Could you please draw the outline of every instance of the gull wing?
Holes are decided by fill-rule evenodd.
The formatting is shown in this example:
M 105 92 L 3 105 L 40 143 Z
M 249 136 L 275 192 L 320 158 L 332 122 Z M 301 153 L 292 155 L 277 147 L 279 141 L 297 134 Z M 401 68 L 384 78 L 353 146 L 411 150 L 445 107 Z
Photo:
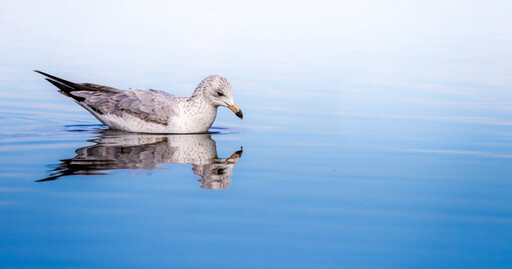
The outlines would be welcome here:
M 170 117 L 177 114 L 177 109 L 174 100 L 176 97 L 165 92 L 149 89 L 131 89 L 112 94 L 111 92 L 99 91 L 76 91 L 71 94 L 84 99 L 80 101 L 95 112 L 101 115 L 106 114 L 114 115 L 122 117 L 128 114 L 132 116 L 137 117 L 145 121 L 152 122 L 163 125 L 167 125 Z
M 122 117 L 128 114 L 145 121 L 152 122 L 163 125 L 167 125 L 170 117 L 178 114 L 178 109 L 175 102 L 177 97 L 162 91 L 150 89 L 137 89 L 121 90 L 111 87 L 89 83 L 78 84 L 50 75 L 40 71 L 35 71 L 46 76 L 48 81 L 60 89 L 60 93 L 73 99 L 97 118 L 101 121 L 104 115 L 114 115 Z
M 175 116 L 178 114 L 178 110 L 176 106 L 176 97 L 165 92 L 151 89 L 129 89 L 113 96 L 112 99 L 115 103 L 114 108 L 111 108 L 111 113 L 117 115 L 122 116 L 123 113 L 127 113 L 133 116 L 141 118 L 145 121 L 149 121 L 164 125 L 167 125 L 171 116 Z

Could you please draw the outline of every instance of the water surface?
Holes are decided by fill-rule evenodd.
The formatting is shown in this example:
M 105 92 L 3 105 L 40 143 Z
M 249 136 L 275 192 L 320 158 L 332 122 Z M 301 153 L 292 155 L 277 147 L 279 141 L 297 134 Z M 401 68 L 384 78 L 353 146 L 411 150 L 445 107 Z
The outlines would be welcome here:
M 223 1 L 214 5 L 115 5 L 56 4 L 50 1 L 46 7 L 32 2 L 20 12 L 15 3 L 2 3 L 0 26 L 7 41 L 0 45 L 0 261 L 4 268 L 25 267 L 57 268 L 86 267 L 247 268 L 441 268 L 506 268 L 511 266 L 512 216 L 512 99 L 510 73 L 511 39 L 506 3 L 492 7 L 478 3 L 382 4 L 292 5 L 235 6 Z M 211 134 L 175 136 L 119 133 L 108 129 L 32 71 L 38 69 L 73 81 L 98 83 L 121 88 L 142 87 L 161 89 L 181 96 L 190 95 L 196 84 L 209 74 L 220 73 L 231 81 L 236 101 L 245 113 L 243 122 L 226 109 L 221 109 Z

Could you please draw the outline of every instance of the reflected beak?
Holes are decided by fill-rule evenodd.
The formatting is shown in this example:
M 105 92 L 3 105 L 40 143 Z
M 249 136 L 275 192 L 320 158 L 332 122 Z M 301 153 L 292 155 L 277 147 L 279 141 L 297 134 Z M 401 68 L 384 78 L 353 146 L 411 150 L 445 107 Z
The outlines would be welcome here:
M 235 113 L 235 115 L 239 117 L 241 119 L 243 119 L 243 114 L 240 108 L 235 104 L 231 105 L 228 105 L 228 108 Z
M 230 156 L 230 157 L 225 160 L 229 163 L 237 164 L 236 160 L 240 158 L 241 158 L 243 151 L 243 147 L 240 147 L 242 148 L 238 151 L 237 151 Z

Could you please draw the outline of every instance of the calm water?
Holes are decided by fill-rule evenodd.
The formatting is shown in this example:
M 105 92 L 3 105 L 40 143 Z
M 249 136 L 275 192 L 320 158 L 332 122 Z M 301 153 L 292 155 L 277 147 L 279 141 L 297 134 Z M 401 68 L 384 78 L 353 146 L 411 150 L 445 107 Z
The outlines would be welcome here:
M 0 262 L 2 268 L 27 267 L 63 268 L 80 267 L 253 268 L 484 268 L 508 268 L 512 266 L 512 112 L 511 70 L 512 40 L 506 8 L 473 5 L 383 6 L 349 5 L 324 8 L 302 4 L 289 12 L 285 4 L 269 10 L 252 6 L 234 7 L 222 2 L 223 11 L 211 13 L 212 6 L 169 6 L 128 4 L 111 20 L 113 10 L 119 11 L 118 5 L 84 6 L 69 3 L 51 7 L 33 3 L 21 13 L 14 3 L 0 5 L 0 29 L 7 41 L 0 45 L 0 196 Z M 185 135 L 177 136 L 130 134 L 108 130 L 84 110 L 60 94 L 31 69 L 38 69 L 73 81 L 99 83 L 121 88 L 148 87 L 165 90 L 177 95 L 189 95 L 202 78 L 215 72 L 226 76 L 232 83 L 236 102 L 244 112 L 243 122 L 222 107 L 210 135 Z M 92 12 L 97 20 L 91 18 L 75 11 Z M 61 16 L 47 16 L 60 11 Z M 239 23 L 232 24 L 228 15 Z

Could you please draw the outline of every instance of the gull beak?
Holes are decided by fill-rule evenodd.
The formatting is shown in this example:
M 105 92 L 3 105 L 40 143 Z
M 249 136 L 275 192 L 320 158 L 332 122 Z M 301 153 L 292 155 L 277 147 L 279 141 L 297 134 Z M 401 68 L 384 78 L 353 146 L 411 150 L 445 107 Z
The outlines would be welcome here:
M 235 104 L 231 105 L 228 105 L 228 108 L 235 113 L 235 115 L 239 117 L 241 119 L 243 119 L 243 114 L 240 108 Z

